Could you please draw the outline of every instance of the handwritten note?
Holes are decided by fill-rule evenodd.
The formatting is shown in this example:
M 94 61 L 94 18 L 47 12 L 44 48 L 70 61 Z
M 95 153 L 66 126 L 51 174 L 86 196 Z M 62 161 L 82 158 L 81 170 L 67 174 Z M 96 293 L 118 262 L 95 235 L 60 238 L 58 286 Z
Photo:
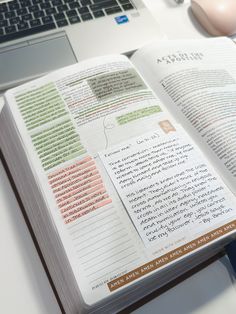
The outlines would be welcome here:
M 120 196 L 137 230 L 145 245 L 155 244 L 162 239 L 173 237 L 178 233 L 192 230 L 192 234 L 208 228 L 232 216 L 234 211 L 232 204 L 227 196 L 222 182 L 208 166 L 204 158 L 182 130 L 176 130 L 166 133 L 161 127 L 155 132 L 149 133 L 137 138 L 132 139 L 120 145 L 100 153 L 100 157 Z
M 147 88 L 143 81 L 137 73 L 133 68 L 129 68 L 121 71 L 117 71 L 97 76 L 92 78 L 88 80 L 88 83 L 93 92 L 99 100 L 103 100 L 120 95 L 128 93 L 133 92 Z
M 111 200 L 108 195 L 99 172 L 92 157 L 88 155 L 82 159 L 78 160 L 67 166 L 48 174 L 49 183 L 54 193 L 58 207 L 64 220 L 65 224 L 69 224 L 98 209 L 111 203 Z

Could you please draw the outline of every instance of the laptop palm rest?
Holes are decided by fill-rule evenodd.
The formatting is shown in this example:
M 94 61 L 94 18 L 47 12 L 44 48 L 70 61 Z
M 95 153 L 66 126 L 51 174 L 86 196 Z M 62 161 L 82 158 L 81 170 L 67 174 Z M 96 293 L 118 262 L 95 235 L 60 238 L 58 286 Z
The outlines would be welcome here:
M 66 35 L 63 31 L 52 36 L 42 37 L 36 39 L 25 41 L 15 45 L 10 45 L 0 49 L 0 92 L 11 87 L 28 80 L 64 66 L 76 63 L 77 61 Z

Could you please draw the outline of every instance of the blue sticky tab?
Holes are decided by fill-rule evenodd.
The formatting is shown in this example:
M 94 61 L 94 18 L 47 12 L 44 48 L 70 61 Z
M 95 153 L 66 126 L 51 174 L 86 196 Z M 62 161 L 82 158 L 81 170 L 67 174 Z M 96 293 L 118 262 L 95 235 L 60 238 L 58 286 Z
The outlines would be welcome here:
M 225 247 L 225 250 L 227 254 L 233 269 L 234 269 L 235 275 L 236 277 L 236 240 L 234 240 Z
M 122 16 L 115 17 L 115 19 L 118 25 L 119 24 L 123 24 L 128 22 L 129 21 L 127 16 L 126 15 L 122 15 Z

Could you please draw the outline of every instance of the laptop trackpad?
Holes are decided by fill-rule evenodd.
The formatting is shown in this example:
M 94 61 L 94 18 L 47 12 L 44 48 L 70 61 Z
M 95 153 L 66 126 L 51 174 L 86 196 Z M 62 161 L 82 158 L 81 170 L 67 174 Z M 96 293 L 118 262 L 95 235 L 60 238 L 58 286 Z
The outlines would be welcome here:
M 76 63 L 77 61 L 66 35 L 63 31 L 52 36 L 44 37 L 22 42 L 16 45 L 10 45 L 0 49 L 0 90 L 4 90 L 11 87 L 28 80 L 64 66 Z

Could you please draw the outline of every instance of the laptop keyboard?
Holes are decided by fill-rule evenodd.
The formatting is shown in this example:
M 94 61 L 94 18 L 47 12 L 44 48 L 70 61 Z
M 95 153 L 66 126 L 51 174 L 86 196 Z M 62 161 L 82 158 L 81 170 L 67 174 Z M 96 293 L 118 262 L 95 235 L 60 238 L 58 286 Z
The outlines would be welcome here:
M 99 18 L 124 11 L 130 10 L 134 8 L 130 0 L 13 0 L 13 1 L 0 4 L 0 43 L 46 31 L 67 26 L 71 24 L 79 23 Z

